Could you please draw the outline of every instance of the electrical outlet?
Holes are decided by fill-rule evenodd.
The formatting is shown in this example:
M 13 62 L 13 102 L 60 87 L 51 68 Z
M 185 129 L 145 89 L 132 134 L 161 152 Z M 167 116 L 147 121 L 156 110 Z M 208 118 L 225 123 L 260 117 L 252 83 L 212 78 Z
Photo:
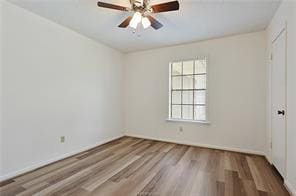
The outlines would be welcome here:
M 181 125 L 179 128 L 179 132 L 183 132 L 183 127 Z
M 65 142 L 65 136 L 61 136 L 60 138 L 60 142 L 63 143 Z

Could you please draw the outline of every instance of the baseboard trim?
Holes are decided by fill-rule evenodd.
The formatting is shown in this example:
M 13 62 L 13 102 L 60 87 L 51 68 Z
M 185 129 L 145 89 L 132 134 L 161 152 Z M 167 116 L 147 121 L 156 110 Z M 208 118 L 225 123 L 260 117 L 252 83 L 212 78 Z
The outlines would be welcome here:
M 290 194 L 292 196 L 296 196 L 296 190 L 288 180 L 284 180 L 284 185 Z
M 220 150 L 230 151 L 237 152 L 241 153 L 258 155 L 266 157 L 266 153 L 258 151 L 251 150 L 238 148 L 227 147 L 212 145 L 200 143 L 191 142 L 181 141 L 176 140 L 164 139 L 153 137 L 146 136 L 133 134 L 125 133 L 125 136 L 139 138 L 143 139 L 147 139 L 159 141 L 173 143 L 185 145 L 187 145 L 199 147 L 215 149 Z
M 188 145 L 199 147 L 216 149 L 236 152 L 256 155 L 265 156 L 267 160 L 271 163 L 269 157 L 264 153 L 259 151 L 249 150 L 238 148 L 225 147 L 213 145 L 191 142 L 173 140 L 167 139 L 163 139 L 154 137 L 150 137 L 141 135 L 125 133 L 115 137 L 107 139 L 104 140 L 95 144 L 67 153 L 64 154 L 45 161 L 43 161 L 25 168 L 2 176 L 0 176 L 0 183 L 7 180 L 11 179 L 24 174 L 40 168 L 53 163 L 83 152 L 96 147 L 120 138 L 125 136 L 139 138 L 143 139 L 147 139 L 159 141 L 179 144 Z M 294 190 L 289 182 L 285 181 L 285 185 L 287 189 L 291 192 L 293 196 L 296 196 L 295 194 L 295 190 Z
M 273 163 L 271 158 L 266 152 L 265 157 L 266 159 L 269 163 L 270 164 L 272 165 Z
M 60 161 L 64 159 L 83 152 L 88 150 L 99 146 L 117 139 L 124 137 L 124 133 L 120 135 L 115 137 L 109 138 L 95 144 L 84 147 L 55 157 L 48 160 L 37 163 L 22 169 L 12 172 L 2 176 L 0 176 L 0 183 L 2 182 L 16 177 L 40 168 L 53 163 L 56 162 Z

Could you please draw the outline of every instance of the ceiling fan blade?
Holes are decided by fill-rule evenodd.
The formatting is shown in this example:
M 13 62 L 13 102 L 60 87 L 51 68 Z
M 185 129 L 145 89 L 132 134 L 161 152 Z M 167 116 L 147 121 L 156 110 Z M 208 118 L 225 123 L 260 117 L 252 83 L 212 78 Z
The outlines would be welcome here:
M 129 24 L 132 18 L 132 16 L 129 16 L 128 18 L 123 21 L 120 25 L 117 26 L 121 28 L 126 28 Z
M 170 11 L 179 10 L 179 2 L 177 1 L 172 1 L 170 2 L 164 3 L 153 5 L 150 7 L 153 9 L 153 13 L 166 12 Z
M 164 26 L 154 18 L 153 17 L 148 15 L 147 17 L 151 23 L 151 26 L 156 30 Z
M 128 11 L 128 8 L 126 7 L 121 6 L 107 3 L 103 2 L 100 2 L 100 1 L 96 4 L 100 7 L 102 7 L 112 9 L 123 11 Z

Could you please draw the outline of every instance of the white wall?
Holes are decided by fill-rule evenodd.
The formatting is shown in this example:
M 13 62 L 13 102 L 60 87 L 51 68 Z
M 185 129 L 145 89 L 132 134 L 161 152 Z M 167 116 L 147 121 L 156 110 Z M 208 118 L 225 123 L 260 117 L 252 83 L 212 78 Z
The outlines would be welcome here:
M 1 132 L 1 156 L 0 179 L 1 180 L 69 154 L 69 152 L 76 152 L 112 138 L 123 135 L 123 103 L 122 99 L 123 89 L 123 77 L 122 54 L 110 48 L 95 42 L 83 36 L 27 11 L 5 2 L 1 2 L 1 16 L 2 20 L 1 37 L 2 56 L 1 63 L 1 91 L 2 117 Z M 59 142 L 59 136 L 65 136 L 67 141 L 63 144 Z
M 296 130 L 296 84 L 296 58 L 295 54 L 296 48 L 296 1 L 283 1 L 283 2 L 276 13 L 267 30 L 267 55 L 270 56 L 271 52 L 271 43 L 279 33 L 283 26 L 287 25 L 287 175 L 285 181 L 287 185 L 294 193 L 296 196 Z M 270 75 L 269 78 L 269 86 L 268 109 L 268 122 L 267 137 L 269 142 L 271 141 L 270 108 L 271 99 L 270 92 Z M 271 64 L 270 59 L 267 67 L 269 74 Z M 271 150 L 269 146 L 268 151 L 269 156 L 271 156 Z
M 229 148 L 260 153 L 264 153 L 266 148 L 266 57 L 266 32 L 253 33 L 194 43 L 127 54 L 125 61 L 125 87 L 126 91 L 125 112 L 125 127 L 127 134 L 173 141 L 225 148 Z M 168 92 L 169 62 L 174 60 L 187 59 L 207 55 L 209 58 L 209 114 L 210 125 L 187 123 L 181 123 L 167 122 L 168 112 Z M 184 126 L 184 132 L 178 132 L 179 126 Z
M 3 124 L 2 121 L 2 29 L 3 31 L 2 25 L 3 27 L 2 23 L 3 19 L 2 21 L 3 16 L 2 12 L 3 8 L 3 4 L 1 0 L 0 1 L 0 148 L 2 145 L 2 137 L 3 139 L 2 130 L 3 126 L 1 125 Z M 3 161 L 3 157 L 1 155 L 3 151 L 1 147 L 0 150 L 0 167 L 1 169 L 1 164 Z

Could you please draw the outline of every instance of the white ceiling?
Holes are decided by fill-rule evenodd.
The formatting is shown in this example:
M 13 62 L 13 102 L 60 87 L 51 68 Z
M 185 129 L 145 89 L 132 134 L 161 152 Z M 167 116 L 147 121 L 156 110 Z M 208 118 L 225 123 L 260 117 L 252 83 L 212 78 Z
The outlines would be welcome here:
M 134 35 L 131 28 L 123 29 L 117 27 L 125 18 L 132 14 L 114 10 L 99 8 L 96 4 L 98 0 L 8 0 L 11 2 L 37 14 L 76 31 L 86 36 L 124 52 L 128 52 L 172 45 L 238 34 L 259 31 L 265 29 L 279 5 L 280 0 L 179 0 L 180 4 L 180 10 L 178 11 L 157 14 L 153 15 L 165 26 L 159 30 L 155 30 L 151 28 L 145 30 L 139 29 Z M 129 5 L 128 0 L 100 0 L 105 2 L 119 4 L 125 6 Z M 151 4 L 169 1 L 172 0 L 151 0 Z

